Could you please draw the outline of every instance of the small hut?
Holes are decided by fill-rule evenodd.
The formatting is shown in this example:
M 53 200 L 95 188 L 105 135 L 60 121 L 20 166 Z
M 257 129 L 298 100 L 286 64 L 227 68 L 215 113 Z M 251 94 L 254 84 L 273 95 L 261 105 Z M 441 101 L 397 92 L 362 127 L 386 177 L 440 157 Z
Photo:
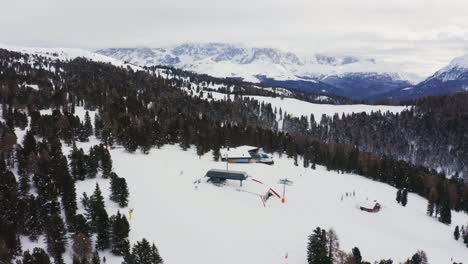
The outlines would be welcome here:
M 376 200 L 372 201 L 370 201 L 366 200 L 366 201 L 361 203 L 359 207 L 360 209 L 360 210 L 373 213 L 379 212 L 381 208 L 381 206 Z

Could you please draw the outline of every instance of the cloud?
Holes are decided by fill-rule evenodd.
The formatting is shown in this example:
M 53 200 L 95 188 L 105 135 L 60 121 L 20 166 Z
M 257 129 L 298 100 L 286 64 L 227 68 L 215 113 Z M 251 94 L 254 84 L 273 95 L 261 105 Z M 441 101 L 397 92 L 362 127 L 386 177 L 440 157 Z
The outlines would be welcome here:
M 468 34 L 468 2 L 464 0 L 351 0 L 239 0 L 235 1 L 219 0 L 148 0 L 126 1 L 122 0 L 78 1 L 42 0 L 21 0 L 2 2 L 2 15 L 0 19 L 0 42 L 19 45 L 62 46 L 93 49 L 114 46 L 157 46 L 185 42 L 230 42 L 275 47 L 298 52 L 313 53 L 323 53 L 358 54 L 383 60 L 403 62 L 406 68 L 420 75 L 429 75 L 455 57 L 467 52 Z

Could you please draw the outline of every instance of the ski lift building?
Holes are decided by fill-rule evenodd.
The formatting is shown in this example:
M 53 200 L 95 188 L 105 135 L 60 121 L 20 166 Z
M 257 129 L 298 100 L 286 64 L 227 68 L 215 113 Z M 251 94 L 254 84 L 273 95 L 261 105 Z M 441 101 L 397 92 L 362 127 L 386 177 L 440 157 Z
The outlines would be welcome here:
M 211 169 L 206 173 L 206 177 L 208 177 L 210 182 L 218 183 L 223 182 L 226 180 L 236 180 L 240 181 L 240 185 L 242 186 L 242 182 L 248 178 L 248 174 L 246 172 L 240 171 L 223 170 L 217 169 Z
M 248 146 L 244 145 L 239 147 L 223 149 L 221 151 L 221 160 L 230 163 L 262 163 L 271 165 L 275 163 L 274 162 L 271 156 L 263 151 L 262 149 L 258 147 Z

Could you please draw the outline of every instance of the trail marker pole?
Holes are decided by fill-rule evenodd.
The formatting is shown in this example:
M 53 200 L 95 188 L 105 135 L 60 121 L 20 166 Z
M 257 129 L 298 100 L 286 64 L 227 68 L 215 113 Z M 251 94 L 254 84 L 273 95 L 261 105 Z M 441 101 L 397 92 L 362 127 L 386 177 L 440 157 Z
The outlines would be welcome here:
M 279 180 L 279 184 L 283 184 L 283 193 L 281 201 L 284 205 L 285 202 L 285 197 L 286 185 L 292 185 L 293 182 L 289 180 L 286 177 L 285 179 L 281 179 Z

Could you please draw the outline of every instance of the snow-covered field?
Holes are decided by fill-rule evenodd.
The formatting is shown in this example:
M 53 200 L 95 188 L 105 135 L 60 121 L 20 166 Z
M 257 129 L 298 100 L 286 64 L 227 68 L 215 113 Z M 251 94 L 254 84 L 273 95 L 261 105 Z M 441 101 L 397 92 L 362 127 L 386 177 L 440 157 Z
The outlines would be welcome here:
M 329 172 L 320 166 L 315 170 L 294 166 L 291 159 L 275 157 L 275 165 L 271 166 L 260 164 L 229 164 L 230 169 L 246 171 L 255 179 L 262 181 L 265 185 L 247 180 L 241 188 L 238 182 L 229 182 L 226 186 L 218 187 L 203 181 L 198 185 L 193 182 L 203 177 L 209 168 L 225 168 L 225 163 L 212 161 L 211 155 L 206 155 L 199 159 L 193 150 L 182 152 L 178 146 L 167 146 L 159 150 L 152 150 L 149 155 L 125 153 L 122 149 L 113 149 L 112 154 L 115 171 L 127 179 L 131 196 L 129 208 L 135 208 L 131 225 L 131 240 L 135 241 L 145 237 L 155 241 L 167 263 L 284 263 L 284 254 L 289 253 L 289 263 L 305 263 L 307 237 L 316 226 L 335 229 L 340 237 L 342 248 L 349 252 L 354 245 L 359 247 L 365 259 L 373 261 L 382 258 L 391 258 L 400 262 L 420 249 L 426 250 L 431 263 L 448 263 L 451 257 L 459 261 L 468 260 L 468 252 L 463 243 L 453 240 L 453 226 L 468 223 L 468 216 L 454 212 L 452 227 L 443 224 L 425 215 L 427 201 L 417 195 L 410 195 L 407 207 L 399 206 L 395 200 L 396 190 L 390 186 L 369 180 L 361 176 Z M 264 194 L 269 187 L 281 192 L 278 180 L 286 177 L 295 183 L 287 188 L 286 203 L 282 204 L 278 198 L 271 197 L 265 208 L 258 195 L 237 190 Z M 376 199 L 383 205 L 382 211 L 374 215 L 356 209 L 359 202 L 367 199 Z M 341 202 L 341 196 L 356 191 L 356 196 L 345 198 Z
M 198 158 L 194 149 L 183 151 L 177 146 L 167 145 L 160 149 L 152 149 L 148 155 L 138 152 L 131 154 L 118 147 L 111 150 L 114 170 L 119 176 L 126 178 L 130 191 L 129 207 L 122 209 L 109 200 L 109 180 L 100 178 L 76 182 L 78 201 L 84 191 L 90 196 L 97 182 L 101 186 L 109 215 L 115 214 L 118 209 L 128 217 L 130 207 L 134 209 L 131 225 L 130 239 L 132 243 L 145 237 L 150 241 L 154 241 L 166 263 L 221 263 L 225 264 L 252 263 L 285 263 L 284 256 L 287 252 L 289 264 L 302 264 L 306 263 L 306 250 L 307 238 L 315 227 L 332 228 L 338 233 L 342 249 L 348 252 L 355 246 L 359 247 L 364 258 L 369 261 L 386 258 L 401 262 L 421 248 L 427 253 L 430 263 L 451 263 L 450 259 L 461 261 L 468 259 L 468 251 L 462 242 L 453 240 L 453 226 L 468 224 L 468 215 L 452 212 L 452 226 L 445 225 L 425 215 L 427 200 L 410 193 L 408 205 L 403 207 L 395 202 L 396 189 L 388 185 L 372 181 L 360 176 L 329 171 L 318 165 L 316 170 L 293 166 L 293 159 L 274 155 L 275 164 L 271 166 L 262 164 L 230 164 L 228 169 L 246 171 L 253 178 L 265 184 L 247 179 L 241 188 L 238 182 L 228 182 L 223 186 L 216 186 L 206 182 L 205 173 L 211 168 L 225 169 L 226 163 L 213 161 L 211 153 Z M 282 204 L 279 198 L 271 197 L 264 208 L 259 195 L 265 193 L 270 187 L 282 194 L 282 187 L 277 181 L 286 177 L 294 183 L 286 190 L 286 203 Z M 356 207 L 366 199 L 379 201 L 383 208 L 379 213 L 366 213 Z M 107 252 L 100 252 L 110 264 L 119 263 L 123 260 Z M 85 150 L 99 142 L 94 137 L 89 142 L 77 144 Z M 38 245 L 23 237 L 23 251 Z M 83 120 L 84 114 L 82 108 L 77 108 L 76 114 Z M 71 264 L 71 252 L 69 248 L 64 259 Z M 24 131 L 16 130 L 18 137 L 24 136 Z M 345 192 L 355 192 L 356 196 L 346 196 Z M 64 153 L 68 153 L 70 148 L 64 145 Z M 45 243 L 40 241 L 39 246 L 45 247 Z M 84 210 L 79 202 L 79 211 Z
M 354 113 L 359 113 L 363 112 L 368 113 L 380 111 L 383 113 L 388 112 L 399 113 L 407 108 L 406 106 L 373 105 L 356 104 L 352 105 L 343 105 L 321 104 L 312 103 L 292 98 L 285 98 L 275 97 L 277 98 L 262 96 L 243 96 L 262 102 L 271 104 L 273 108 L 282 109 L 282 111 L 296 117 L 305 116 L 309 117 L 312 113 L 316 121 L 319 123 L 323 114 L 332 117 L 336 112 L 340 118 L 342 114 L 348 115 Z M 214 100 L 226 100 L 229 98 L 233 99 L 234 95 L 230 95 L 216 92 L 211 92 L 212 96 Z M 208 94 L 206 92 L 203 97 L 207 98 Z

